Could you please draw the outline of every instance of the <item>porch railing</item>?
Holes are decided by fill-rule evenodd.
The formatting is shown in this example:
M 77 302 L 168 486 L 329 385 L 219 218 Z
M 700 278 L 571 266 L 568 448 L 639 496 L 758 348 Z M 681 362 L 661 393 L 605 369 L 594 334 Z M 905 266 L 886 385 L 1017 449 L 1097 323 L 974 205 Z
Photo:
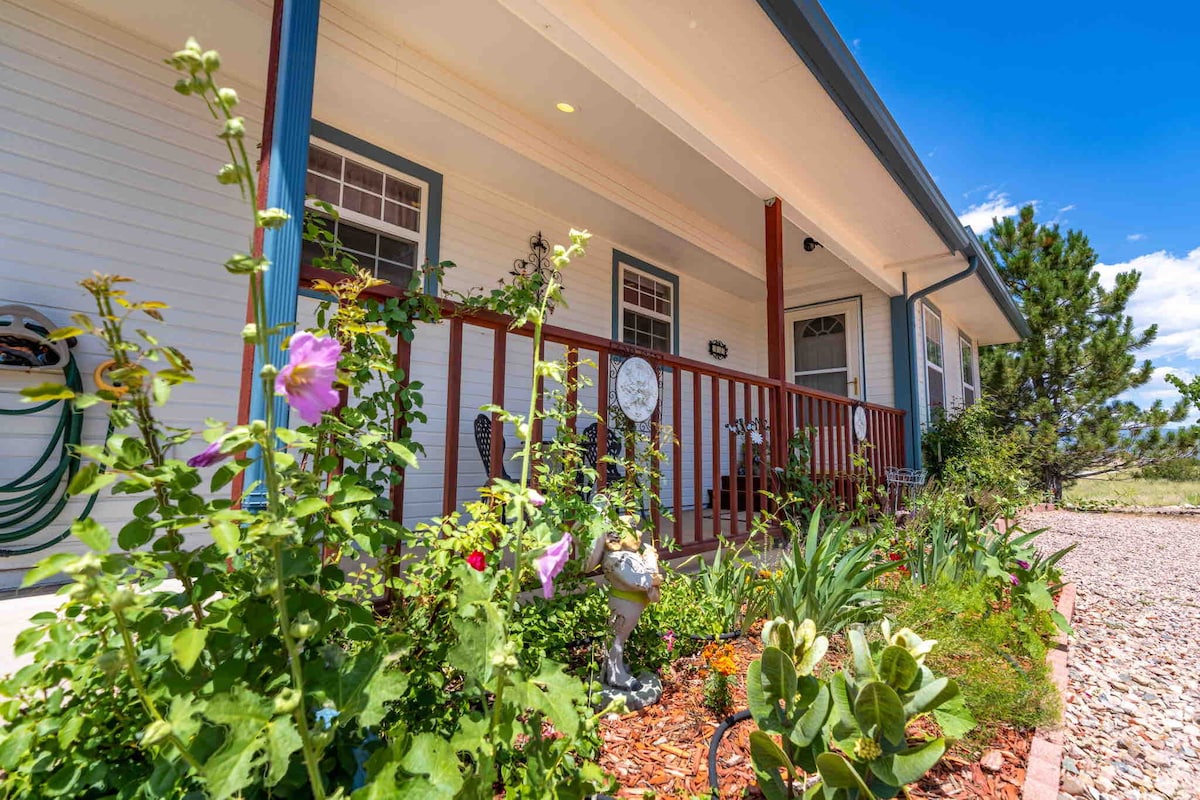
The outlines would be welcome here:
M 661 541 L 673 540 L 681 555 L 715 548 L 720 537 L 736 541 L 748 537 L 757 511 L 767 508 L 761 490 L 777 490 L 772 468 L 787 458 L 786 443 L 795 431 L 802 431 L 809 443 L 808 475 L 822 490 L 822 499 L 853 507 L 868 480 L 881 487 L 886 466 L 903 466 L 903 412 L 683 357 L 642 349 L 549 324 L 543 327 L 543 355 L 567 362 L 570 382 L 582 373 L 591 377 L 592 386 L 567 396 L 601 412 L 596 428 L 599 460 L 606 456 L 612 380 L 621 358 L 640 355 L 656 367 L 663 391 L 649 428 L 652 440 L 659 443 L 665 426 L 674 434 L 662 449 L 661 484 L 650 487 L 663 503 L 648 510 Z M 419 471 L 409 474 L 393 493 L 394 515 L 407 520 L 452 513 L 469 494 L 502 472 L 506 458 L 504 431 L 497 414 L 491 417 L 490 449 L 485 463 L 475 444 L 473 421 L 483 404 L 505 405 L 508 390 L 527 396 L 532 329 L 509 330 L 510 318 L 490 312 L 470 310 L 442 299 L 443 322 L 419 332 L 413 343 L 397 339 L 395 361 L 405 375 L 423 379 L 430 424 L 414 434 L 430 450 Z M 854 407 L 862 405 L 868 424 L 864 443 L 856 441 L 853 429 Z M 734 429 L 752 420 L 768 430 L 761 444 Z M 372 291 L 382 298 L 400 294 L 396 288 L 384 285 Z M 301 280 L 336 277 L 306 268 Z M 535 442 L 543 439 L 542 421 L 535 421 L 532 432 Z M 604 484 L 607 469 L 599 467 L 599 482 Z M 437 384 L 445 387 L 445 398 L 438 396 Z

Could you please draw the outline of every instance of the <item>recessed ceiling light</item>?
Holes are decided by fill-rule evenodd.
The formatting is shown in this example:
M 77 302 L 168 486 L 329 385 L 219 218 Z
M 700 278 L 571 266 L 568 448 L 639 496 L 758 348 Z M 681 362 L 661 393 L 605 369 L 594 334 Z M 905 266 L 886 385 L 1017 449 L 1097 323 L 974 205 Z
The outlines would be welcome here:
M 557 111 L 558 110 L 561 112 L 570 114 L 575 112 L 575 107 L 568 103 L 564 102 L 560 102 L 556 104 Z

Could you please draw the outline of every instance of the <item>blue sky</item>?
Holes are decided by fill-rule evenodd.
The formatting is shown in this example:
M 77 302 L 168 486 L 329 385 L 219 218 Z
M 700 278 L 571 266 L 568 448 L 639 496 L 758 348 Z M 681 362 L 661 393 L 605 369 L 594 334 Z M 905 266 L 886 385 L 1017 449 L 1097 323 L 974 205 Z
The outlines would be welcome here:
M 1144 272 L 1131 312 L 1139 325 L 1159 323 L 1159 339 L 1148 353 L 1157 368 L 1154 381 L 1134 394 L 1139 402 L 1178 395 L 1162 378 L 1167 370 L 1189 376 L 1200 371 L 1200 3 L 1043 2 L 988 6 L 943 2 L 880 2 L 876 0 L 825 0 L 827 12 L 959 216 L 982 234 L 993 215 L 1015 214 L 1018 206 L 1035 201 L 1040 219 L 1085 231 L 1098 254 L 1105 279 L 1131 266 Z

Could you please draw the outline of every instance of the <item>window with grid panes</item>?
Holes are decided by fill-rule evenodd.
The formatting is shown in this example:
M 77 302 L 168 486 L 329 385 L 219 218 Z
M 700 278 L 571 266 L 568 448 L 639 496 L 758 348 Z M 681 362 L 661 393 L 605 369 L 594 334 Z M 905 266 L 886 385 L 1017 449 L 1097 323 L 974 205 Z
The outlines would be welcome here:
M 661 280 L 631 266 L 622 264 L 621 272 L 620 308 L 622 341 L 636 346 L 667 353 L 672 353 L 674 343 L 675 307 L 674 287 L 671 283 Z
M 338 217 L 330 226 L 347 254 L 354 256 L 360 266 L 376 276 L 407 289 L 414 270 L 424 261 L 426 224 L 424 202 L 428 187 L 427 183 L 373 163 L 321 141 L 314 140 L 309 149 L 306 191 L 312 208 L 312 197 L 327 202 L 338 210 Z M 307 264 L 322 253 L 318 245 L 304 242 L 302 261 Z
M 923 319 L 926 361 L 927 420 L 932 420 L 936 410 L 944 408 L 945 403 L 944 359 L 941 318 L 931 306 L 924 306 Z
M 964 337 L 959 338 L 963 387 L 963 399 L 964 405 L 971 405 L 976 402 L 978 390 L 977 385 L 977 379 L 973 354 L 973 347 L 971 341 Z

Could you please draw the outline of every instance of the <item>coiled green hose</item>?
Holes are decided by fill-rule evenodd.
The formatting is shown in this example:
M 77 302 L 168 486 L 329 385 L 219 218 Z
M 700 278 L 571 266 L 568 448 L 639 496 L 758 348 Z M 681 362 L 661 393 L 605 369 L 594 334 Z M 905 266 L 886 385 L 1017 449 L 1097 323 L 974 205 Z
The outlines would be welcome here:
M 33 406 L 11 409 L 0 408 L 0 418 L 12 419 L 31 416 L 48 410 L 61 403 L 57 425 L 51 438 L 35 463 L 20 476 L 0 486 L 0 544 L 23 542 L 51 525 L 68 503 L 67 487 L 80 468 L 80 457 L 77 450 L 82 441 L 83 413 L 71 400 L 50 400 Z M 39 544 L 12 548 L 0 547 L 0 557 L 19 556 L 44 550 L 57 544 L 70 535 L 70 528 Z M 63 368 L 65 385 L 78 395 L 83 392 L 82 377 L 72 354 Z M 88 499 L 78 519 L 85 519 L 91 512 L 99 495 L 93 494 Z M 43 468 L 56 456 L 57 461 L 52 469 L 43 472 Z M 16 423 L 6 423 L 4 427 L 12 430 Z

